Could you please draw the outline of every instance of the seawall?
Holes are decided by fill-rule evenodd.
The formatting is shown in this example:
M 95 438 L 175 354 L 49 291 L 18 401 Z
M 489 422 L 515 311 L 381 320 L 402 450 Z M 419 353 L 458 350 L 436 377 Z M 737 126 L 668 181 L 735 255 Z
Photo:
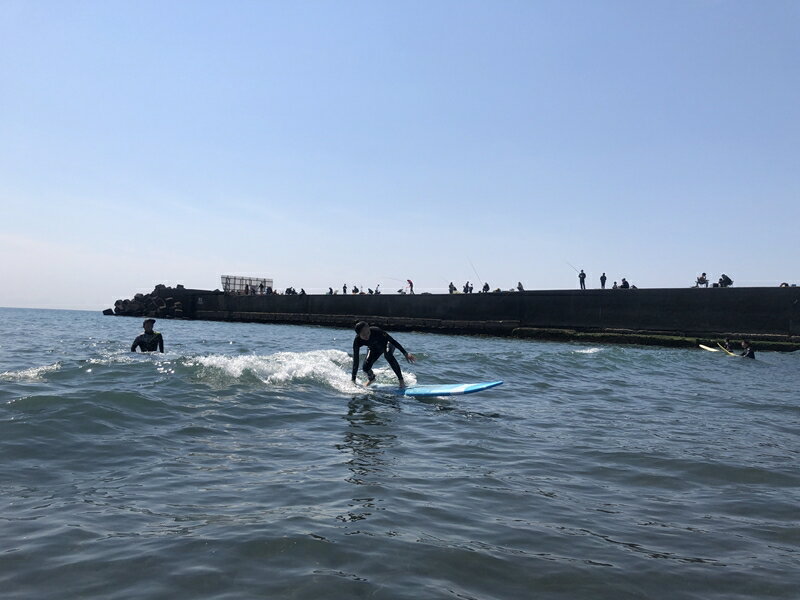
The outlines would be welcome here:
M 289 295 L 242 296 L 199 290 L 162 288 L 152 294 L 166 295 L 181 303 L 184 318 L 226 321 L 311 324 L 350 328 L 356 320 L 364 320 L 396 330 L 419 330 L 456 333 L 530 336 L 547 339 L 592 339 L 596 341 L 622 341 L 671 345 L 693 345 L 699 340 L 711 340 L 728 336 L 734 339 L 749 338 L 778 344 L 774 349 L 800 349 L 800 288 L 715 288 L 604 290 L 563 290 L 490 293 L 486 294 L 350 295 Z

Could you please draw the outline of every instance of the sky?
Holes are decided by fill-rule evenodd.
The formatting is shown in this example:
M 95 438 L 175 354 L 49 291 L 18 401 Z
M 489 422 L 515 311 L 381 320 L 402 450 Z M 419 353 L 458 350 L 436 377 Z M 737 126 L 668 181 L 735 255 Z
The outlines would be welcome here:
M 586 270 L 588 287 L 598 287 L 600 274 L 645 288 L 690 287 L 701 270 L 715 282 L 724 271 L 741 287 L 800 282 L 800 1 L 632 0 L 345 1 L 0 1 L 0 306 L 99 309 L 162 284 L 215 290 L 223 274 L 273 278 L 277 289 L 293 286 L 313 293 L 355 284 L 392 292 L 412 278 L 416 291 L 445 292 L 449 282 L 489 283 L 491 288 L 572 289 L 579 285 L 574 268 Z

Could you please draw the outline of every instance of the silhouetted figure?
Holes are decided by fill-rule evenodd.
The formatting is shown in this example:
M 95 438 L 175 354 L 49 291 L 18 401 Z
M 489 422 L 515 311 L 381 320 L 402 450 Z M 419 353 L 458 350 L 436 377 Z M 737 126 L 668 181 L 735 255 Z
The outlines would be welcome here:
M 579 278 L 580 290 L 585 290 L 586 288 L 585 283 L 586 275 L 583 269 L 582 268 L 578 276 Z
M 733 284 L 733 280 L 725 274 L 723 273 L 720 278 L 719 281 L 719 287 L 720 287 L 724 288 L 729 287 Z
M 520 282 L 518 282 L 517 287 L 517 291 L 521 292 L 524 291 L 523 284 Z
M 490 291 L 490 287 L 488 283 L 489 282 L 485 282 L 482 288 L 482 292 L 484 293 L 488 293 Z
M 708 288 L 709 281 L 705 272 L 704 272 L 699 276 L 697 277 L 695 287 L 699 287 L 702 286 L 706 288 Z
M 619 287 L 622 289 L 629 289 L 630 287 L 630 285 L 628 281 L 624 278 L 622 278 L 621 283 Z
M 347 286 L 345 283 L 342 288 L 343 294 L 347 294 Z
M 153 352 L 157 350 L 162 353 L 164 352 L 164 344 L 162 334 L 153 330 L 155 319 L 150 318 L 143 320 L 144 333 L 136 337 L 131 347 L 131 352 L 136 352 L 137 346 L 143 352 Z
M 399 349 L 406 359 L 412 363 L 416 360 L 413 354 L 408 353 L 403 346 L 383 330 L 375 326 L 371 327 L 365 322 L 361 321 L 355 325 L 356 336 L 353 343 L 353 352 L 352 381 L 355 382 L 359 363 L 359 353 L 360 347 L 366 345 L 368 350 L 362 369 L 367 374 L 368 380 L 367 385 L 372 384 L 376 378 L 371 368 L 380 357 L 384 356 L 399 380 L 399 385 L 404 388 L 405 384 L 400 367 L 393 354 L 395 349 Z
M 601 285 L 601 289 L 605 289 L 605 285 L 607 280 L 606 274 L 603 272 L 600 278 Z

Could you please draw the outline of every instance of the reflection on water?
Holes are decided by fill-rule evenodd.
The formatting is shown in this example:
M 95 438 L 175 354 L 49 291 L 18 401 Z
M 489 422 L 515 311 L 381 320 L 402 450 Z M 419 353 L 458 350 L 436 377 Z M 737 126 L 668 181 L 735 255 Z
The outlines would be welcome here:
M 377 505 L 385 499 L 371 495 L 364 495 L 362 486 L 367 486 L 372 490 L 379 490 L 383 479 L 388 477 L 388 464 L 385 458 L 385 453 L 394 443 L 397 436 L 390 432 L 391 413 L 400 410 L 400 403 L 395 399 L 380 402 L 381 407 L 391 409 L 385 412 L 375 410 L 375 399 L 369 396 L 358 396 L 352 398 L 348 403 L 346 416 L 342 417 L 347 421 L 342 443 L 336 445 L 336 449 L 348 456 L 347 466 L 352 474 L 344 480 L 358 487 L 346 514 L 337 517 L 340 521 L 352 522 L 366 519 L 377 509 Z

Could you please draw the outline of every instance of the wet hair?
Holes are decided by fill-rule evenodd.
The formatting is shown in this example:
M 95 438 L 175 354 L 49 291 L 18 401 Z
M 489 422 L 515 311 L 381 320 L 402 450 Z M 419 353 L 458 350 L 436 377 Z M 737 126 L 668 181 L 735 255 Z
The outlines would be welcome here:
M 156 323 L 156 320 L 152 318 L 149 318 L 144 320 L 142 326 L 145 327 L 148 322 Z
M 354 328 L 356 333 L 359 333 L 363 328 L 367 326 L 367 323 L 363 321 L 360 321 L 356 323 L 355 328 Z

